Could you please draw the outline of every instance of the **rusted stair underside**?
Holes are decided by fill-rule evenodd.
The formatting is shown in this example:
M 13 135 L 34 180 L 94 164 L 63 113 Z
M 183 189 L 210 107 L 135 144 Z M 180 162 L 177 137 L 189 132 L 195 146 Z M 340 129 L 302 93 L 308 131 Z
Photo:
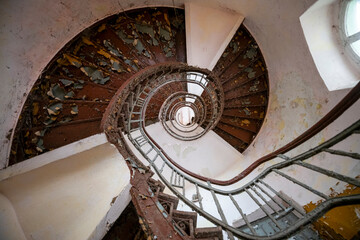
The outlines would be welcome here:
M 182 9 L 160 8 L 152 8 L 131 11 L 110 17 L 99 22 L 82 32 L 63 48 L 48 65 L 31 90 L 18 121 L 11 151 L 10 165 L 35 156 L 42 153 L 101 132 L 100 124 L 104 111 L 115 92 L 132 76 L 146 67 L 165 62 L 186 62 L 184 13 Z M 159 98 L 159 105 L 163 99 Z
M 216 65 L 213 71 L 220 79 L 222 83 L 225 96 L 225 105 L 222 117 L 214 130 L 221 137 L 231 145 L 241 152 L 245 150 L 253 140 L 261 127 L 267 110 L 268 90 L 268 77 L 265 62 L 258 46 L 255 40 L 242 24 L 237 31 Z
M 134 173 L 131 182 L 133 186 L 130 191 L 132 198 L 132 200 L 138 213 L 140 222 L 146 235 L 152 239 L 186 239 L 221 240 L 223 239 L 221 227 L 197 228 L 197 213 L 177 210 L 179 199 L 171 195 L 164 193 L 165 186 L 162 183 L 151 178 L 153 174 L 152 172 L 141 172 L 133 168 Z
M 146 67 L 168 62 L 186 62 L 185 29 L 184 11 L 180 9 L 164 8 L 149 8 L 130 11 L 104 19 L 79 34 L 60 51 L 48 65 L 31 90 L 18 121 L 15 131 L 9 165 L 17 163 L 40 154 L 101 132 L 100 123 L 106 108 L 117 90 L 124 85 L 127 80 Z M 254 39 L 242 24 L 236 33 L 212 72 L 222 80 L 225 97 L 225 108 L 222 116 L 214 131 L 226 141 L 241 152 L 251 143 L 262 125 L 266 110 L 268 95 L 268 80 L 266 66 L 260 51 Z M 186 91 L 186 84 L 174 84 L 162 89 L 152 98 L 146 113 L 146 125 L 158 122 L 158 114 L 162 104 L 169 95 L 177 91 Z

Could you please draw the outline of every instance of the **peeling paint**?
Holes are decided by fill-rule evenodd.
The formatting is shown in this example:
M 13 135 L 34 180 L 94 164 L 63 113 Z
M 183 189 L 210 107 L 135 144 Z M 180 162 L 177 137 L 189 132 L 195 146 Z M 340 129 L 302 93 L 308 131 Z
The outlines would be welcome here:
M 314 223 L 315 228 L 319 231 L 320 235 L 325 239 L 356 239 L 358 232 L 360 228 L 360 219 L 358 214 L 357 214 L 360 208 L 359 204 L 355 205 L 345 206 L 335 208 L 326 213 L 324 216 Z M 345 196 L 350 195 L 356 194 L 360 194 L 360 188 L 355 187 L 351 185 L 347 185 L 345 189 L 341 193 L 337 193 L 332 190 L 330 194 L 331 197 Z M 316 208 L 317 205 L 321 203 L 321 200 L 315 203 L 311 202 L 304 206 L 305 211 L 309 212 Z

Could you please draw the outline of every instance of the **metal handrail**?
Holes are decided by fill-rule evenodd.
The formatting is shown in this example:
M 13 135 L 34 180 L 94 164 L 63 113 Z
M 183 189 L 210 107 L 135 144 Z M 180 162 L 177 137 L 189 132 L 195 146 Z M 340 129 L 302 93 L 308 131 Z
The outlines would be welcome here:
M 292 235 L 299 231 L 301 226 L 309 224 L 325 213 L 329 210 L 337 206 L 354 204 L 360 202 L 360 194 L 350 196 L 330 198 L 325 194 L 311 187 L 280 171 L 280 170 L 293 165 L 299 165 L 310 169 L 316 172 L 339 180 L 355 186 L 360 187 L 360 181 L 355 178 L 350 177 L 313 165 L 302 162 L 305 160 L 320 153 L 325 151 L 360 129 L 360 120 L 331 139 L 318 146 L 292 158 L 288 158 L 283 155 L 287 160 L 271 166 L 266 169 L 250 182 L 239 188 L 231 190 L 223 190 L 213 187 L 209 181 L 205 184 L 189 176 L 177 169 L 167 158 L 163 152 L 158 150 L 150 138 L 143 138 L 143 143 L 150 145 L 151 151 L 145 152 L 142 147 L 130 136 L 128 136 L 130 140 L 143 156 L 150 164 L 164 184 L 179 198 L 185 203 L 200 214 L 215 224 L 222 227 L 227 232 L 230 239 L 233 239 L 232 235 L 247 239 L 278 239 Z M 216 197 L 218 195 L 226 196 L 231 199 L 239 212 L 242 212 L 241 208 L 234 199 L 235 195 L 246 194 L 252 198 L 261 208 L 262 206 L 254 195 L 264 198 L 265 194 L 261 195 L 256 189 L 260 189 L 258 184 L 262 184 L 268 191 L 274 191 L 276 196 L 281 197 L 280 193 L 275 191 L 264 179 L 271 173 L 276 173 L 280 176 L 313 193 L 324 200 L 311 212 L 305 215 L 290 201 L 287 202 L 292 210 L 291 210 L 280 204 L 283 208 L 289 212 L 296 211 L 303 215 L 296 223 L 290 226 L 285 229 L 281 229 L 280 225 L 273 214 L 262 208 L 266 214 L 279 228 L 278 232 L 272 236 L 259 236 L 254 233 L 253 235 L 242 232 L 228 224 L 220 204 Z M 220 218 L 215 217 L 201 207 L 192 202 L 186 195 L 186 185 L 193 184 L 192 189 L 196 188 L 199 196 L 199 188 L 211 192 L 213 199 L 220 214 Z M 172 172 L 171 176 L 166 176 L 162 174 L 164 167 L 169 168 Z M 141 136 L 146 136 L 144 128 L 140 127 Z M 149 153 L 155 151 L 155 157 L 149 157 Z M 248 221 L 249 228 L 254 228 Z M 267 201 L 263 201 L 266 206 Z M 244 219 L 247 217 L 242 214 Z M 156 163 L 157 161 L 163 164 Z M 161 168 L 157 167 L 161 165 Z
M 360 202 L 360 194 L 340 197 L 330 197 L 318 190 L 281 171 L 285 168 L 291 166 L 299 166 L 304 167 L 314 172 L 355 186 L 360 187 L 360 180 L 304 162 L 305 160 L 322 152 L 326 152 L 358 159 L 360 155 L 356 153 L 350 153 L 328 149 L 353 134 L 358 133 L 360 128 L 360 120 L 334 137 L 320 145 L 292 158 L 283 155 L 288 151 L 303 143 L 327 126 L 339 116 L 359 98 L 360 83 L 355 87 L 336 107 L 316 124 L 302 135 L 301 139 L 296 139 L 282 148 L 256 161 L 258 165 L 251 164 L 256 166 L 277 156 L 285 161 L 270 166 L 252 180 L 243 186 L 228 190 L 222 190 L 220 186 L 234 184 L 247 175 L 252 171 L 240 174 L 232 182 L 215 180 L 211 181 L 207 178 L 195 174 L 181 167 L 164 152 L 146 131 L 144 119 L 146 107 L 151 95 L 147 90 L 150 86 L 145 84 L 140 86 L 137 96 L 146 95 L 146 99 L 137 97 L 128 109 L 128 117 L 118 114 L 114 121 L 109 123 L 120 125 L 120 129 L 112 129 L 107 124 L 110 138 L 115 139 L 111 134 L 116 134 L 122 139 L 124 132 L 132 143 L 149 163 L 151 167 L 168 188 L 181 200 L 208 220 L 221 227 L 226 231 L 230 239 L 234 239 L 234 236 L 247 239 L 277 239 L 287 237 L 299 231 L 301 226 L 309 224 L 335 206 L 354 204 Z M 304 190 L 309 191 L 322 201 L 315 209 L 306 214 L 293 202 L 285 197 L 271 186 L 272 184 L 266 181 L 270 174 L 277 174 L 278 178 L 286 179 Z M 237 202 L 236 198 L 244 195 L 251 198 L 274 224 L 274 234 L 261 236 L 255 231 L 255 225 L 245 215 L 241 205 Z M 217 196 L 223 196 L 233 203 L 232 207 L 241 215 L 251 233 L 246 233 L 228 224 L 227 217 L 222 208 Z M 294 212 L 302 216 L 290 226 L 284 227 L 279 223 L 279 219 Z M 211 209 L 207 209 L 202 202 L 201 193 L 211 196 L 216 205 L 218 214 L 211 213 Z M 273 213 L 263 206 L 271 207 L 266 199 L 274 199 L 274 195 L 284 201 L 277 203 L 281 210 L 273 209 Z M 141 111 L 137 110 L 140 115 L 134 127 L 131 121 L 131 116 L 136 106 L 141 107 Z M 198 199 L 197 203 L 193 202 L 188 193 L 189 189 L 194 192 Z M 121 99 L 127 99 L 129 95 L 124 94 Z M 120 107 L 114 107 L 116 111 L 123 111 Z M 121 145 L 126 147 L 127 143 L 122 140 Z M 215 188 L 212 184 L 219 185 Z M 126 105 L 123 100 L 122 106 Z
M 360 81 L 337 105 L 315 124 L 310 128 L 302 134 L 292 141 L 284 146 L 260 158 L 255 161 L 243 171 L 234 177 L 228 180 L 219 180 L 202 176 L 198 174 L 192 172 L 184 168 L 180 165 L 175 162 L 171 157 L 167 155 L 167 158 L 175 165 L 180 169 L 188 174 L 193 177 L 198 179 L 202 181 L 208 181 L 213 184 L 224 186 L 227 186 L 235 183 L 241 180 L 247 176 L 255 169 L 262 164 L 275 158 L 279 155 L 284 154 L 297 147 L 314 136 L 326 127 L 340 116 L 357 101 L 360 97 Z M 163 152 L 164 152 L 160 145 L 155 142 L 153 143 Z M 146 131 L 144 132 L 148 137 L 154 141 Z

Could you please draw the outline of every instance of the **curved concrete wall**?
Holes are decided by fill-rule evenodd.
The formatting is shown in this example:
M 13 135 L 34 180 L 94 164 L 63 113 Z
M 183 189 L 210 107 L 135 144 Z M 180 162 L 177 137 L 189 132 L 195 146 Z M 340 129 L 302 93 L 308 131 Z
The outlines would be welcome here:
M 52 162 L 43 166 L 5 179 L 0 182 L 0 210 L 6 214 L 0 214 L 0 230 L 0 239 L 10 239 L 2 236 L 21 236 L 21 227 L 27 239 L 101 239 L 108 228 L 117 218 L 130 201 L 129 187 L 130 173 L 125 161 L 113 145 L 106 143 L 67 157 L 58 161 Z M 8 231 L 14 231 L 12 235 Z M 2 193 L 8 200 L 3 198 Z M 23 239 L 19 237 L 14 239 Z M 16 214 L 18 218 L 16 222 Z
M 278 148 L 297 136 L 313 124 L 339 101 L 348 90 L 328 92 L 317 70 L 307 46 L 300 22 L 299 17 L 310 7 L 314 0 L 299 1 L 295 0 L 286 1 L 276 0 L 263 1 L 259 0 L 247 1 L 230 0 L 224 1 L 212 0 L 205 3 L 209 6 L 219 8 L 235 10 L 245 17 L 244 23 L 254 36 L 262 51 L 268 66 L 270 83 L 270 95 L 268 111 L 264 124 L 256 140 L 244 154 L 247 160 L 243 162 L 248 165 L 250 161 Z M 66 0 L 56 3 L 43 0 L 33 0 L 28 2 L 8 0 L 3 2 L 0 12 L 2 25 L 0 27 L 2 47 L 0 58 L 0 69 L 2 86 L 0 90 L 0 109 L 2 113 L 0 135 L 3 142 L 0 146 L 0 168 L 5 167 L 7 157 L 9 153 L 11 134 L 28 92 L 46 65 L 59 50 L 78 33 L 92 24 L 106 17 L 127 9 L 154 5 L 163 6 L 173 6 L 173 1 L 169 0 L 143 1 L 117 1 L 113 0 L 95 1 L 74 1 Z M 183 6 L 184 0 L 174 2 L 179 7 Z M 196 0 L 200 4 L 205 4 L 203 0 Z

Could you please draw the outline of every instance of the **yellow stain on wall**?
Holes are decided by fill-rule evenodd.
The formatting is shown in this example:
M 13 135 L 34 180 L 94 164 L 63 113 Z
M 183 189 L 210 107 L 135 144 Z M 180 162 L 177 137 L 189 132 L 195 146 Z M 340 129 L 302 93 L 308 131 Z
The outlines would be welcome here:
M 318 144 L 320 145 L 321 144 L 325 142 L 325 137 L 322 137 Z
M 272 110 L 277 110 L 280 106 L 278 100 L 278 98 L 276 94 L 273 94 L 271 101 L 270 108 Z
M 278 123 L 278 127 L 279 131 L 281 131 L 285 128 L 285 124 L 284 120 L 282 120 Z
M 360 228 L 360 203 L 355 205 L 343 206 L 334 208 L 328 212 L 322 217 L 320 219 L 313 223 L 314 227 L 318 230 L 319 234 L 325 239 L 357 239 L 357 235 Z M 360 194 L 360 188 L 356 187 L 352 185 L 347 185 L 346 189 L 342 193 L 338 194 L 331 189 L 333 192 L 329 195 L 332 197 L 346 196 L 349 195 Z M 305 211 L 309 212 L 316 208 L 317 205 L 321 203 L 321 200 L 316 203 L 310 203 L 304 206 Z
M 300 98 L 298 97 L 291 101 L 291 104 L 294 104 L 295 103 L 299 105 L 304 108 L 306 108 L 306 99 L 304 98 Z

